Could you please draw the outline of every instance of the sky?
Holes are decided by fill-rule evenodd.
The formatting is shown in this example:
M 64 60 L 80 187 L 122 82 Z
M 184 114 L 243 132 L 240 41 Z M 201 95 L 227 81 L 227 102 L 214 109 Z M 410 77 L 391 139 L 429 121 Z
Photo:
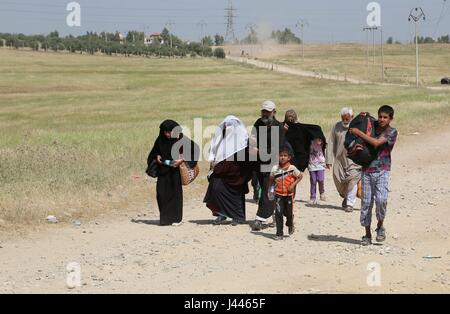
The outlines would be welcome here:
M 144 31 L 148 33 L 161 31 L 166 25 L 170 25 L 173 33 L 186 40 L 199 40 L 202 35 L 226 34 L 226 9 L 229 0 L 166 0 L 162 1 L 150 0 L 74 0 L 81 5 L 81 27 L 68 27 L 65 20 L 69 13 L 65 7 L 73 0 L 0 0 L 0 33 L 46 34 L 57 29 L 62 35 L 80 35 L 90 31 L 100 32 L 105 31 L 113 32 L 118 31 L 125 33 L 129 30 Z M 309 23 L 304 29 L 305 41 L 318 43 L 341 42 L 364 42 L 367 36 L 363 31 L 369 13 L 366 8 L 371 0 L 271 0 L 234 0 L 235 14 L 235 30 L 237 38 L 243 38 L 248 32 L 248 26 L 253 24 L 261 34 L 268 34 L 273 30 L 288 27 L 300 37 L 300 31 L 296 24 L 301 18 Z M 381 22 L 386 38 L 392 36 L 396 40 L 411 41 L 414 35 L 414 23 L 407 20 L 412 7 L 421 7 L 426 15 L 426 20 L 422 22 L 420 27 L 421 35 L 435 37 L 450 34 L 450 0 L 377 0 L 381 7 Z M 207 23 L 204 27 L 200 26 L 201 22 Z

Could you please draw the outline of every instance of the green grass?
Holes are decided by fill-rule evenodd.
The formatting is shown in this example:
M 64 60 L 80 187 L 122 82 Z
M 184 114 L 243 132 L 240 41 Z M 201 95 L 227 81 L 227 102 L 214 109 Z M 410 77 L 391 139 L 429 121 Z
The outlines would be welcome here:
M 194 118 L 203 118 L 203 126 L 216 125 L 228 114 L 238 115 L 249 126 L 258 118 L 260 103 L 268 98 L 278 102 L 280 117 L 287 109 L 296 109 L 302 122 L 321 124 L 327 133 L 338 118 L 339 109 L 345 105 L 354 107 L 355 111 L 369 111 L 374 113 L 381 104 L 393 104 L 397 111 L 395 125 L 404 133 L 421 130 L 431 120 L 447 124 L 450 120 L 450 92 L 396 87 L 353 85 L 337 82 L 309 79 L 274 73 L 247 66 L 238 65 L 225 60 L 201 59 L 151 59 L 72 55 L 0 49 L 0 218 L 11 223 L 35 223 L 48 214 L 60 214 L 71 208 L 76 208 L 81 212 L 92 209 L 92 204 L 101 203 L 107 209 L 105 194 L 122 186 L 125 190 L 133 188 L 129 183 L 131 174 L 143 173 L 148 152 L 154 141 L 161 121 L 170 118 L 192 128 Z M 144 201 L 149 195 L 137 195 Z

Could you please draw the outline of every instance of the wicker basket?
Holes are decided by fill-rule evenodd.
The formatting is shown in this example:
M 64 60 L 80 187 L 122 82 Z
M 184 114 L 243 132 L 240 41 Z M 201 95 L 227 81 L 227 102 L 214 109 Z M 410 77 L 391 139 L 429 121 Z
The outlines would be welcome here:
M 200 171 L 198 164 L 193 168 L 190 167 L 187 162 L 183 162 L 179 167 L 180 171 L 182 185 L 188 185 L 194 181 L 198 175 Z

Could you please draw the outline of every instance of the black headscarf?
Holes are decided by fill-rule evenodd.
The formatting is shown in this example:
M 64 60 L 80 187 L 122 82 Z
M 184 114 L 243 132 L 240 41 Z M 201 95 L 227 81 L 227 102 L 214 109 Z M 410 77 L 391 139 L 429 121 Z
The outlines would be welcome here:
M 183 147 L 187 145 L 187 141 L 191 141 L 190 142 L 191 151 L 189 156 L 185 156 L 185 160 L 189 158 L 189 166 L 194 167 L 199 159 L 199 149 L 197 145 L 181 133 L 181 128 L 179 124 L 175 121 L 171 120 L 166 120 L 161 123 L 159 135 L 155 142 L 153 147 L 148 156 L 147 160 L 147 164 L 150 165 L 153 160 L 155 160 L 158 155 L 160 155 L 163 162 L 166 160 L 175 160 L 179 159 L 181 154 L 183 154 Z M 183 145 L 177 155 L 175 156 L 172 155 L 172 149 L 175 144 L 180 140 L 184 140 Z M 160 167 L 160 174 L 166 173 L 171 168 L 163 166 L 165 167 Z M 167 138 L 163 132 L 172 132 L 175 131 L 173 135 L 172 133 L 173 138 Z
M 175 143 L 183 137 L 183 134 L 181 133 L 181 129 L 177 129 L 178 133 L 175 131 L 172 138 L 167 138 L 163 132 L 173 132 L 175 128 L 180 128 L 180 125 L 176 122 L 172 120 L 165 120 L 160 126 L 160 133 L 158 138 L 158 142 L 159 148 L 161 154 L 160 154 L 163 160 L 167 160 L 178 159 L 177 156 L 172 156 L 172 148 Z

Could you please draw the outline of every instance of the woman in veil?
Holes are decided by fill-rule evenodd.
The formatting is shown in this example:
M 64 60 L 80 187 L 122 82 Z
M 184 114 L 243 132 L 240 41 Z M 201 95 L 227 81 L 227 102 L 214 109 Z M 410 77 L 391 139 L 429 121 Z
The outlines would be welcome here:
M 253 168 L 253 163 L 249 161 L 248 152 L 248 141 L 249 137 L 245 126 L 240 119 L 234 116 L 228 116 L 217 128 L 211 144 L 210 152 L 208 160 L 211 164 L 208 189 L 204 201 L 207 207 L 212 211 L 213 215 L 217 217 L 213 224 L 223 224 L 228 218 L 232 219 L 232 225 L 245 223 L 245 194 L 249 193 L 248 183 L 251 179 Z

